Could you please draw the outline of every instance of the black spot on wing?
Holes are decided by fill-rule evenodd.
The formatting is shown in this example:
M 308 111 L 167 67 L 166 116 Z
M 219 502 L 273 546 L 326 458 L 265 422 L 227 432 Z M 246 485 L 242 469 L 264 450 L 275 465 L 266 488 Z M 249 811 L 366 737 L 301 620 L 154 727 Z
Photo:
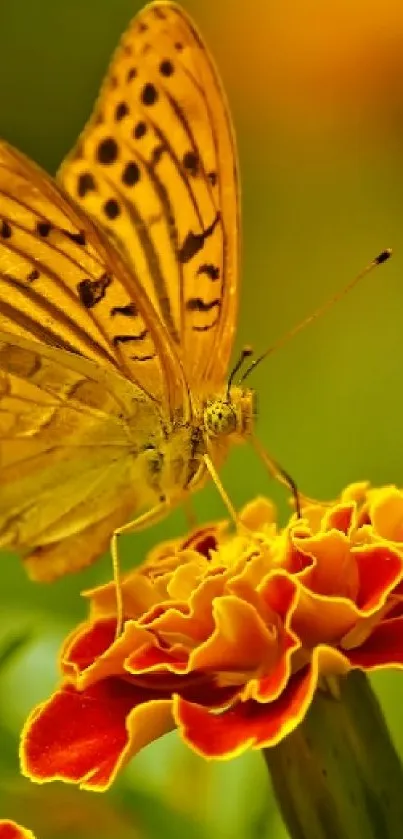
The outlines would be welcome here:
M 116 346 L 120 344 L 124 344 L 132 342 L 136 342 L 144 340 L 148 333 L 148 329 L 144 329 L 142 332 L 136 335 L 120 335 L 114 336 L 113 340 L 113 344 Z
M 5 220 L 4 219 L 1 223 L 0 228 L 0 236 L 4 239 L 8 239 L 10 238 L 12 234 L 12 230 L 10 224 Z
M 121 210 L 119 204 L 116 199 L 112 198 L 113 199 L 109 199 L 104 203 L 103 208 L 105 214 L 109 220 L 113 220 L 117 218 L 120 214 Z
M 40 275 L 40 273 L 37 269 L 33 269 L 27 276 L 27 282 L 33 282 L 38 279 L 39 279 Z
M 198 296 L 194 298 L 189 298 L 186 303 L 186 309 L 189 311 L 203 313 L 207 313 L 215 309 L 219 310 L 222 302 L 217 298 L 207 302 Z M 213 328 L 217 323 L 219 319 L 219 314 L 218 314 L 211 323 L 192 324 L 192 330 L 198 332 L 206 332 Z
M 151 106 L 155 104 L 158 99 L 158 92 L 155 86 L 151 83 L 146 83 L 143 88 L 141 94 L 141 100 L 143 105 L 147 106 Z
M 120 121 L 126 117 L 129 113 L 129 108 L 127 103 L 123 101 L 116 106 L 115 111 L 115 119 L 116 121 Z
M 52 228 L 52 226 L 49 222 L 45 221 L 38 221 L 36 225 L 36 229 L 39 236 L 43 237 L 41 238 L 46 238 L 49 234 Z
M 170 77 L 174 72 L 174 67 L 173 62 L 168 59 L 166 59 L 160 62 L 159 69 L 160 73 L 165 77 Z
M 81 302 L 85 308 L 89 309 L 93 307 L 101 300 L 105 297 L 106 291 L 112 282 L 112 277 L 106 273 L 102 277 L 96 280 L 85 279 L 79 282 L 77 286 L 77 291 Z
M 214 265 L 210 263 L 205 263 L 200 265 L 197 271 L 197 274 L 200 275 L 204 274 L 212 281 L 218 280 L 220 277 L 220 271 L 219 267 Z
M 218 324 L 219 317 L 217 316 L 210 324 L 200 325 L 202 326 L 194 325 L 192 326 L 192 330 L 196 332 L 207 332 L 216 326 L 217 322 Z
M 221 217 L 219 212 L 217 214 L 211 225 L 205 229 L 202 233 L 197 234 L 189 231 L 178 253 L 179 261 L 183 264 L 189 262 L 202 248 L 206 239 L 212 235 Z
M 183 165 L 186 170 L 192 177 L 196 177 L 198 175 L 200 167 L 200 160 L 198 155 L 193 150 L 189 150 L 184 154 L 183 159 Z
M 85 172 L 79 175 L 77 186 L 77 193 L 80 198 L 84 198 L 88 192 L 94 191 L 96 190 L 96 186 L 94 178 L 92 174 L 88 172 Z
M 121 315 L 127 317 L 134 317 L 138 315 L 138 311 L 134 303 L 131 303 L 124 306 L 113 307 L 110 312 L 111 316 Z
M 133 133 L 134 138 L 137 139 L 141 139 L 146 134 L 147 130 L 147 126 L 145 122 L 141 120 L 140 121 L 136 123 Z
M 145 355 L 141 356 L 137 355 L 131 356 L 131 360 L 142 362 L 153 360 L 156 356 L 155 354 L 151 354 L 149 355 Z
M 140 179 L 140 171 L 139 167 L 137 163 L 133 161 L 129 161 L 125 166 L 122 175 L 122 182 L 127 186 L 134 186 Z
M 218 298 L 208 302 L 205 302 L 202 298 L 198 297 L 199 298 L 190 298 L 186 303 L 186 309 L 189 311 L 207 312 L 215 308 L 220 308 L 220 301 Z
M 98 162 L 104 165 L 109 165 L 113 164 L 116 160 L 119 152 L 117 144 L 113 137 L 106 137 L 98 145 L 96 154 Z
M 86 243 L 86 239 L 85 234 L 83 231 L 77 232 L 63 231 L 66 236 L 67 237 L 72 241 L 79 245 L 80 245 L 84 246 Z

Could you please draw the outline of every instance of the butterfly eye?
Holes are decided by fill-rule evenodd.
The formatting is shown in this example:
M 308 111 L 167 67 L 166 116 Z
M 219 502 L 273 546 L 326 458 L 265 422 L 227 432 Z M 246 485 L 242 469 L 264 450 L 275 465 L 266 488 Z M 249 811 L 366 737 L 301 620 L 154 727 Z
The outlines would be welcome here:
M 206 405 L 204 413 L 204 425 L 208 434 L 212 436 L 226 435 L 235 431 L 237 427 L 237 416 L 233 405 L 229 402 L 221 400 L 216 400 Z

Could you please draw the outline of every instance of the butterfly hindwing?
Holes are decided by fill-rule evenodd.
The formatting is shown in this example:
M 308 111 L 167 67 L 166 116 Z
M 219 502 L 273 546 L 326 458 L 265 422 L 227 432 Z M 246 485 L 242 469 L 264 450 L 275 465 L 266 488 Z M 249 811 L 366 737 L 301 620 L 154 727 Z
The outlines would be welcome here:
M 58 544 L 68 539 L 80 544 L 80 553 L 75 556 L 74 567 L 84 565 L 106 548 L 111 534 L 105 521 L 121 524 L 144 502 L 135 480 L 136 468 L 140 466 L 138 454 L 159 433 L 158 416 L 153 405 L 139 388 L 88 360 L 64 351 L 0 332 L 0 546 L 28 551 L 31 576 L 53 578 L 69 567 L 68 551 L 64 554 Z M 85 540 L 82 535 L 90 530 L 92 539 Z M 54 564 L 54 550 L 60 556 Z

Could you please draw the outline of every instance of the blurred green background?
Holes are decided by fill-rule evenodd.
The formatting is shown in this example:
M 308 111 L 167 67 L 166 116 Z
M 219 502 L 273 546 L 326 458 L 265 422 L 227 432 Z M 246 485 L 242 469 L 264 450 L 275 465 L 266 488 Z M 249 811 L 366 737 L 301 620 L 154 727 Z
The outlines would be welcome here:
M 259 437 L 305 493 L 322 498 L 334 497 L 347 482 L 368 478 L 374 483 L 403 483 L 403 457 L 401 453 L 403 337 L 403 11 L 401 0 L 344 0 L 332 5 L 317 0 L 293 1 L 185 0 L 183 6 L 194 15 L 217 61 L 229 95 L 239 143 L 243 193 L 244 261 L 238 348 L 248 341 L 260 352 L 331 295 L 387 245 L 395 249 L 393 260 L 367 277 L 353 293 L 259 368 L 253 383 L 259 393 Z M 263 761 L 257 752 L 225 764 L 207 764 L 186 751 L 174 733 L 144 751 L 129 766 L 111 792 L 102 797 L 57 785 L 40 788 L 19 779 L 16 752 L 20 726 L 33 704 L 48 694 L 56 679 L 55 653 L 65 632 L 86 612 L 79 591 L 111 576 L 108 557 L 84 573 L 48 587 L 29 583 L 15 557 L 3 557 L 0 595 L 3 648 L 15 634 L 29 634 L 25 645 L 2 663 L 0 679 L 0 815 L 22 819 L 42 839 L 113 839 L 193 836 L 197 839 L 281 837 L 286 835 L 269 794 Z M 88 115 L 108 61 L 122 31 L 141 4 L 133 0 L 12 0 L 0 0 L 0 135 L 53 172 L 74 141 Z M 285 513 L 285 492 L 271 482 L 250 448 L 234 451 L 222 477 L 236 506 L 261 492 L 273 495 Z M 398 748 L 403 752 L 403 678 L 397 674 L 384 674 L 374 679 Z M 184 517 L 180 511 L 157 527 L 124 541 L 123 560 L 126 568 L 160 539 L 183 531 Z M 219 496 L 210 486 L 197 497 L 197 511 L 204 519 L 224 515 Z

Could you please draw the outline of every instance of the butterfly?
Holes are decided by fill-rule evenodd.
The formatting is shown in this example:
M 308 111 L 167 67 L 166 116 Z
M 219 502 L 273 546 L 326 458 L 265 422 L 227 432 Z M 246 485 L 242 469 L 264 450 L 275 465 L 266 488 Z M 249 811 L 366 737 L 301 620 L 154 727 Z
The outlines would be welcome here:
M 231 512 L 235 515 L 217 473 L 231 446 L 253 433 L 254 391 L 234 384 L 228 371 L 236 326 L 239 291 L 239 193 L 237 158 L 229 109 L 215 66 L 191 19 L 172 2 L 154 2 L 144 8 L 129 26 L 113 58 L 92 115 L 76 145 L 61 166 L 56 181 L 3 141 L 0 145 L 0 547 L 22 553 L 30 577 L 47 581 L 91 563 L 110 546 L 117 564 L 116 534 L 137 529 L 159 519 L 212 476 Z

